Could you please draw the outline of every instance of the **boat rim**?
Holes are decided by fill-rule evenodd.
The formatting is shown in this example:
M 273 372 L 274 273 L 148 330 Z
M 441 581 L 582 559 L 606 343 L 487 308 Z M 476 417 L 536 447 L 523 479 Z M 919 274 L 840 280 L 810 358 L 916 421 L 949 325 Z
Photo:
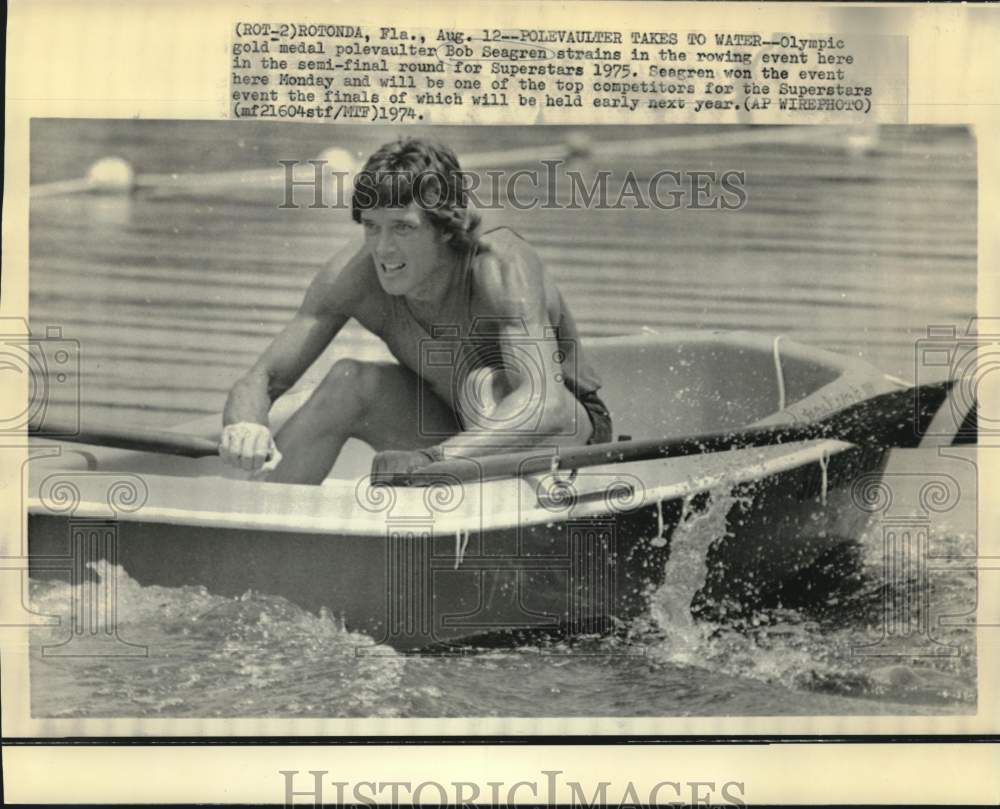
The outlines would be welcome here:
M 603 477 L 609 483 L 629 479 L 640 482 L 629 497 L 620 486 L 612 496 L 582 498 L 567 509 L 550 509 L 536 501 L 534 509 L 476 511 L 433 507 L 434 498 L 447 498 L 448 485 L 424 487 L 365 487 L 365 479 L 330 479 L 320 486 L 303 486 L 211 476 L 190 477 L 98 469 L 90 472 L 62 471 L 55 467 L 37 486 L 32 486 L 26 501 L 28 514 L 58 516 L 61 512 L 44 493 L 47 481 L 69 477 L 88 490 L 87 479 L 135 477 L 147 489 L 173 492 L 172 498 L 210 482 L 216 488 L 216 504 L 230 490 L 234 507 L 226 511 L 188 506 L 184 508 L 149 501 L 130 511 L 111 508 L 106 495 L 96 496 L 82 491 L 73 509 L 73 517 L 99 518 L 264 531 L 385 536 L 389 508 L 398 505 L 401 515 L 430 512 L 435 531 L 450 532 L 492 530 L 628 512 L 727 485 L 731 487 L 777 474 L 810 463 L 822 464 L 853 445 L 837 440 L 815 440 L 793 444 L 737 450 L 687 458 L 610 464 L 589 468 L 587 477 Z M 844 406 L 842 399 L 830 399 L 831 387 L 856 392 L 877 387 L 899 387 L 901 382 L 882 373 L 865 361 L 771 335 L 729 330 L 677 331 L 624 335 L 586 339 L 586 344 L 657 346 L 672 343 L 680 336 L 688 343 L 735 343 L 754 350 L 774 352 L 777 363 L 780 356 L 818 363 L 838 371 L 834 380 L 787 407 L 776 411 L 747 427 L 813 420 Z M 479 502 L 507 488 L 508 496 L 518 493 L 509 488 L 537 485 L 538 476 L 474 483 Z M 641 477 L 661 478 L 664 465 L 698 467 L 692 459 L 700 459 L 705 469 L 699 477 L 648 485 Z M 338 507 L 346 495 L 356 499 L 360 495 L 371 504 L 332 516 L 322 506 Z M 289 508 L 267 508 L 277 500 L 314 506 L 299 514 Z M 247 497 L 248 487 L 254 487 L 261 497 Z M 307 396 L 305 390 L 290 395 Z

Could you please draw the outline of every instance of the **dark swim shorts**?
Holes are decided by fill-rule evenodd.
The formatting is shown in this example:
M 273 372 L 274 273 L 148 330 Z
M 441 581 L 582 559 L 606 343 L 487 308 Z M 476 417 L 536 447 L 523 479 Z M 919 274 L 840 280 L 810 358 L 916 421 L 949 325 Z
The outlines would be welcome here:
M 583 406 L 588 414 L 592 427 L 592 434 L 586 445 L 609 443 L 614 441 L 611 415 L 609 410 L 596 391 L 581 391 L 570 381 L 566 381 L 566 387 Z M 460 414 L 454 411 L 457 426 L 460 431 L 468 429 Z

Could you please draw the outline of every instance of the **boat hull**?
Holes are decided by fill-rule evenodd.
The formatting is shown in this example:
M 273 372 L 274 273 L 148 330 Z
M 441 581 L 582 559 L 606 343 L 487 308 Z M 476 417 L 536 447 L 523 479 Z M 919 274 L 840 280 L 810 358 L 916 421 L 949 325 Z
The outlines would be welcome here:
M 384 534 L 318 533 L 68 516 L 44 512 L 29 514 L 29 550 L 32 576 L 88 580 L 91 590 L 98 576 L 86 563 L 106 559 L 114 563 L 97 587 L 113 597 L 118 568 L 141 585 L 199 586 L 221 596 L 238 597 L 249 593 L 284 597 L 310 611 L 327 610 L 347 627 L 393 649 L 437 651 L 478 643 L 496 644 L 538 635 L 560 638 L 611 632 L 648 611 L 651 597 L 664 585 L 671 554 L 693 522 L 714 509 L 722 509 L 709 537 L 702 537 L 706 565 L 688 573 L 693 605 L 724 606 L 723 612 L 765 605 L 779 595 L 788 602 L 795 580 L 808 566 L 861 535 L 869 515 L 851 495 L 857 479 L 879 473 L 887 460 L 884 452 L 848 447 L 819 463 L 812 460 L 755 480 L 746 480 L 638 506 L 509 527 L 441 532 L 429 523 L 386 522 Z
M 308 610 L 325 610 L 381 644 L 401 650 L 447 649 L 463 643 L 541 633 L 561 637 L 609 632 L 649 610 L 652 598 L 671 602 L 669 613 L 743 610 L 779 598 L 787 604 L 804 569 L 862 535 L 868 512 L 851 497 L 856 480 L 878 478 L 887 457 L 882 450 L 823 440 L 507 477 L 423 488 L 371 486 L 371 448 L 350 440 L 322 486 L 289 485 L 239 479 L 216 458 L 190 459 L 96 447 L 79 450 L 39 445 L 28 476 L 29 551 L 33 576 L 62 575 L 82 584 L 96 575 L 85 564 L 106 557 L 141 585 L 202 586 L 219 595 L 238 597 L 250 592 L 287 598 Z M 764 425 L 812 422 L 899 386 L 862 361 L 764 335 L 716 331 L 602 338 L 587 343 L 587 354 L 604 381 L 601 393 L 613 414 L 616 437 L 663 440 Z M 279 398 L 269 417 L 275 430 L 309 397 L 308 386 Z M 217 437 L 218 418 L 183 428 L 186 434 Z M 115 565 L 99 584 L 113 603 Z M 891 412 L 883 418 L 892 427 L 903 414 Z

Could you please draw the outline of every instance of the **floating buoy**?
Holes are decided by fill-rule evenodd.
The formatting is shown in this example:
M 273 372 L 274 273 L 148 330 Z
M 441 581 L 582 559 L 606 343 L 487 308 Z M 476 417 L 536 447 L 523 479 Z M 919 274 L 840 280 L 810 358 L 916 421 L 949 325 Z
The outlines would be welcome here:
M 866 124 L 848 128 L 844 137 L 844 148 L 849 156 L 854 159 L 870 156 L 878 150 L 880 142 L 880 127 L 876 124 Z
M 337 147 L 332 147 L 321 152 L 317 159 L 325 162 L 324 173 L 327 177 L 332 173 L 342 173 L 352 178 L 358 169 L 358 162 L 352 153 L 345 149 Z
M 355 176 L 360 167 L 359 163 L 353 154 L 347 150 L 339 147 L 331 147 L 320 153 L 317 159 L 326 162 L 321 171 L 326 192 L 331 197 L 330 204 L 345 204 L 350 200 Z
M 91 165 L 86 177 L 87 182 L 92 190 L 109 193 L 131 193 L 135 187 L 135 171 L 129 162 L 119 157 L 109 156 L 100 159 Z
M 568 159 L 587 159 L 591 157 L 593 152 L 593 145 L 589 135 L 582 131 L 572 131 L 566 135 L 565 145 L 566 145 Z

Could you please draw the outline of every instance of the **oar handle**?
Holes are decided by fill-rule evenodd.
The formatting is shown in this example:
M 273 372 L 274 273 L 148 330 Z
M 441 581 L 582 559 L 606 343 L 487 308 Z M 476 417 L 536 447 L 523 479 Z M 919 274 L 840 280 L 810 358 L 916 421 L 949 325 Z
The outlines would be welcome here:
M 205 438 L 166 431 L 129 428 L 114 428 L 105 426 L 75 430 L 63 425 L 47 423 L 39 427 L 29 427 L 29 434 L 61 441 L 88 444 L 128 450 L 168 454 L 193 458 L 208 457 L 218 454 L 218 443 Z

